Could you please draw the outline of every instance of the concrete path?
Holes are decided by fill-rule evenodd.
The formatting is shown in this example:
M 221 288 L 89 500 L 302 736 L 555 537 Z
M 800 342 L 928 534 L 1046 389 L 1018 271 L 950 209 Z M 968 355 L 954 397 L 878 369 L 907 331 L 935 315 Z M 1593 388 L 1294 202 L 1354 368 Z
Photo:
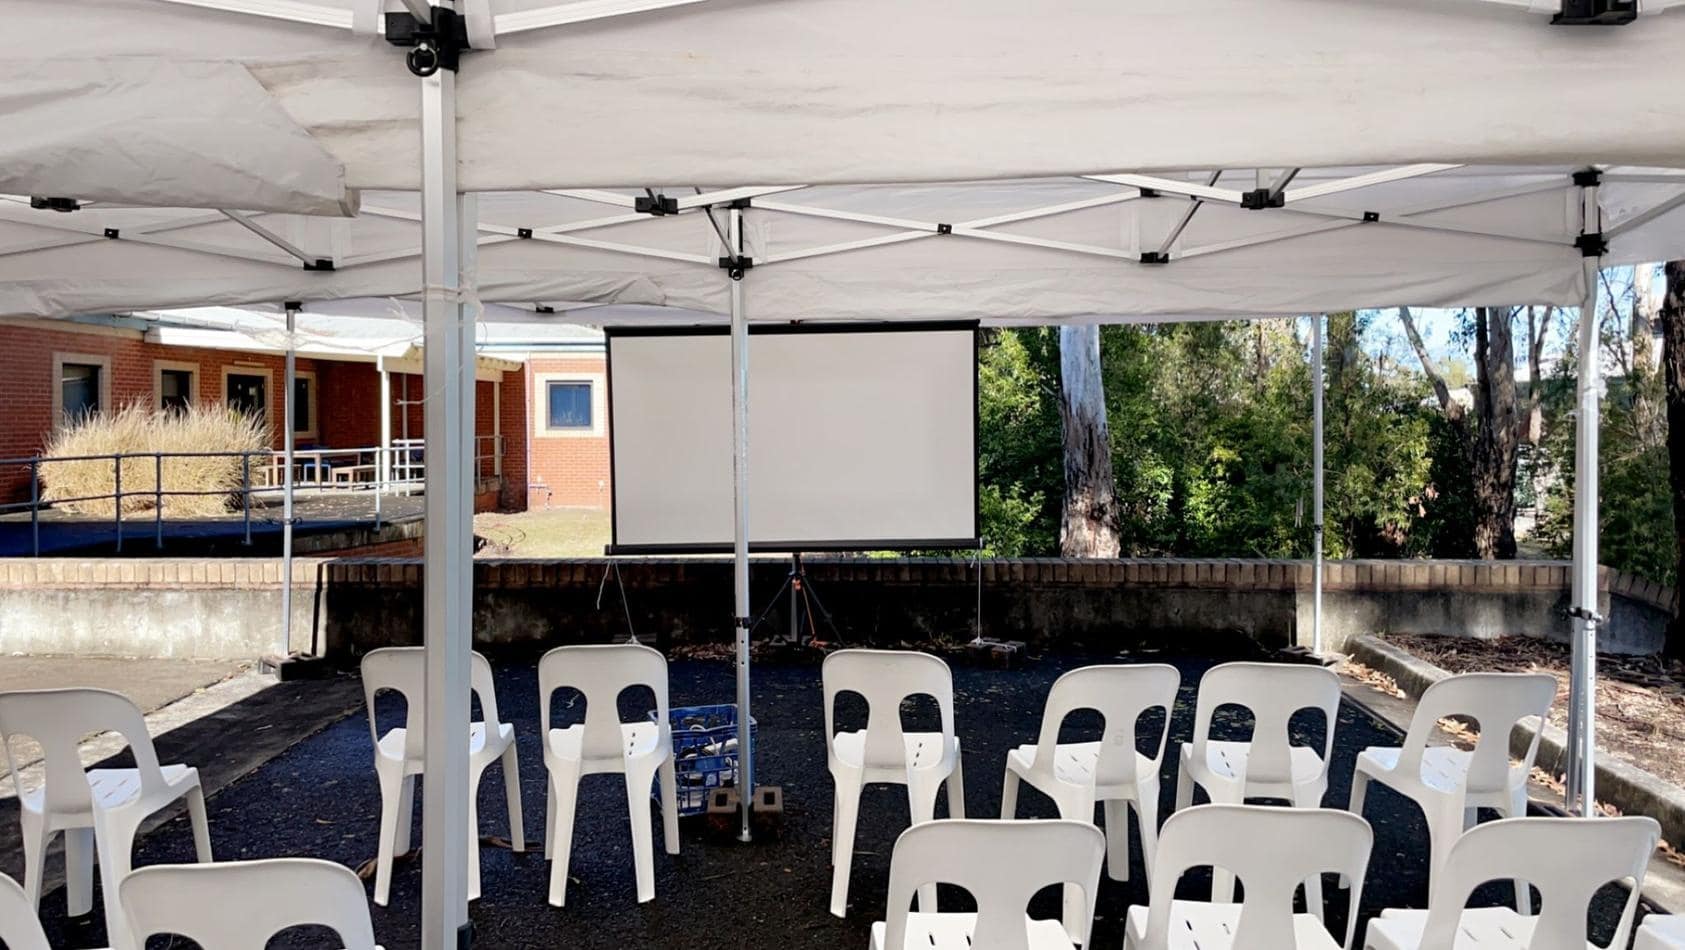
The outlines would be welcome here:
M 235 661 L 22 655 L 0 656 L 0 691 L 78 687 L 92 687 L 118 691 L 129 697 L 145 712 L 151 712 L 167 704 L 240 673 L 248 664 Z

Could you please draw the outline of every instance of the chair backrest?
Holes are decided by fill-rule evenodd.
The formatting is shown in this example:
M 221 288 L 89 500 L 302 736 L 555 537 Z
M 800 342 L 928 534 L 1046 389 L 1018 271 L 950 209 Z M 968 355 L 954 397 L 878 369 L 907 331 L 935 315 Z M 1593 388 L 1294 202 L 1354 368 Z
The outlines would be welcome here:
M 138 769 L 141 795 L 148 794 L 165 787 L 157 757 L 141 711 L 127 697 L 111 691 L 86 688 L 15 691 L 0 694 L 0 744 L 5 744 L 7 763 L 21 796 L 23 791 L 11 750 L 11 737 L 28 735 L 42 747 L 45 774 L 45 808 L 54 812 L 87 813 L 93 806 L 78 747 L 83 737 L 108 731 L 120 734 L 127 743 Z
M 944 820 L 920 823 L 903 832 L 895 844 L 891 864 L 886 919 L 885 950 L 906 950 L 905 931 L 911 897 L 924 884 L 946 883 L 966 888 L 979 910 L 968 950 L 1027 950 L 1026 913 L 1031 897 L 1048 886 L 1069 883 L 1080 886 L 1084 895 L 1084 921 L 1091 923 L 1105 845 L 1104 835 L 1091 823 L 1067 820 Z
M 1132 782 L 1137 778 L 1137 723 L 1142 714 L 1151 709 L 1164 709 L 1166 721 L 1159 731 L 1153 759 L 1155 773 L 1162 759 L 1170 716 L 1180 684 L 1180 672 L 1173 666 L 1158 664 L 1135 665 L 1099 665 L 1084 667 L 1064 673 L 1053 685 L 1046 704 L 1032 770 L 1050 779 L 1054 776 L 1054 756 L 1061 725 L 1071 712 L 1091 708 L 1103 717 L 1103 729 L 1095 779 L 1096 785 L 1111 785 Z
M 1420 776 L 1424 750 L 1442 718 L 1465 715 L 1478 723 L 1478 735 L 1467 778 L 1467 791 L 1495 792 L 1507 789 L 1510 771 L 1510 735 L 1516 725 L 1528 717 L 1545 717 L 1556 695 L 1557 681 L 1548 674 L 1516 673 L 1471 673 L 1453 676 L 1432 685 L 1422 694 L 1403 745 L 1398 768 L 1406 774 Z M 1536 730 L 1523 766 L 1530 770 L 1538 748 L 1539 734 Z
M 1248 782 L 1286 782 L 1291 778 L 1289 725 L 1293 715 L 1303 708 L 1322 709 L 1326 718 L 1325 745 L 1320 755 L 1326 769 L 1331 756 L 1341 690 L 1337 674 L 1318 665 L 1247 662 L 1221 664 L 1208 670 L 1201 679 L 1197 701 L 1192 753 L 1196 760 L 1204 760 L 1213 717 L 1219 707 L 1232 704 L 1246 707 L 1255 717 L 1245 777 Z
M 378 746 L 379 734 L 375 702 L 378 694 L 388 690 L 400 693 L 406 699 L 405 758 L 423 758 L 425 746 L 425 647 L 388 647 L 371 651 L 362 658 L 361 672 L 372 739 Z M 492 668 L 484 656 L 475 650 L 470 657 L 470 686 L 473 696 L 478 699 L 488 734 L 495 734 L 499 722 Z
M 326 861 L 306 858 L 282 858 L 206 864 L 149 866 L 131 873 L 121 883 L 119 896 L 135 945 L 143 947 L 148 937 L 161 934 L 181 935 L 210 950 L 263 950 L 274 935 L 293 926 L 318 925 L 333 928 L 345 950 L 372 950 L 376 947 L 367 899 L 361 880 L 347 867 Z
M 844 691 L 860 694 L 869 706 L 863 756 L 865 768 L 905 767 L 906 761 L 905 739 L 900 718 L 900 705 L 910 696 L 931 695 L 938 705 L 944 749 L 950 748 L 954 735 L 952 674 L 946 663 L 933 655 L 910 651 L 851 649 L 828 654 L 822 665 L 822 676 L 827 748 L 832 748 L 836 696 Z
M 1350 946 L 1372 843 L 1372 831 L 1366 820 L 1341 810 L 1216 804 L 1191 807 L 1173 814 L 1162 827 L 1150 883 L 1150 904 L 1145 942 L 1141 950 L 1168 950 L 1171 906 L 1179 879 L 1190 869 L 1213 866 L 1233 872 L 1244 888 L 1241 913 L 1232 936 L 1234 947 L 1295 947 L 1293 919 L 1295 890 L 1311 876 L 1337 871 L 1351 879 L 1346 946 Z M 1422 946 L 1451 946 L 1426 943 Z
M 1478 886 L 1493 880 L 1521 880 L 1537 888 L 1543 900 L 1529 950 L 1585 950 L 1588 908 L 1597 891 L 1612 881 L 1630 882 L 1630 892 L 1611 947 L 1626 947 L 1645 873 L 1661 833 L 1657 822 L 1649 817 L 1614 818 L 1508 818 L 1480 825 L 1463 834 L 1452 847 L 1443 870 L 1434 876 L 1422 946 L 1451 946 L 1468 897 Z
M 624 741 L 618 707 L 619 695 L 628 687 L 647 686 L 653 693 L 657 708 L 658 748 L 671 747 L 667 659 L 657 650 L 637 644 L 563 646 L 549 651 L 539 660 L 538 671 L 542 736 L 549 737 L 552 695 L 558 688 L 571 687 L 583 694 L 586 700 L 581 753 L 586 760 L 619 760 L 624 758 Z
M 20 886 L 5 874 L 0 874 L 0 943 L 10 950 L 52 950 L 40 924 L 36 911 Z

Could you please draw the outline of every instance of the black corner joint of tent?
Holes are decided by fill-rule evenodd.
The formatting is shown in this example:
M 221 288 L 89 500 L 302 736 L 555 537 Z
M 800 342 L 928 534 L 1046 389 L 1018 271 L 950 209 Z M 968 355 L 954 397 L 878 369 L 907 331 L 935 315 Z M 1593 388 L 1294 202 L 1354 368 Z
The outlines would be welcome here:
M 333 272 L 336 268 L 335 262 L 331 259 L 323 258 L 318 258 L 313 261 L 307 261 L 303 263 L 303 270 L 310 272 Z
M 1139 198 L 1156 198 L 1162 196 L 1160 191 L 1154 188 L 1148 187 L 1138 187 Z
M 1576 187 L 1598 187 L 1601 183 L 1603 173 L 1601 169 L 1593 168 L 1588 168 L 1573 172 L 1572 181 Z
M 1590 258 L 1603 256 L 1608 253 L 1609 243 L 1604 233 L 1600 231 L 1580 235 L 1575 239 L 1574 246 L 1581 251 L 1582 257 Z
M 534 309 L 537 314 L 553 314 L 556 312 L 553 306 L 541 304 L 536 304 Z
M 1285 207 L 1285 193 L 1268 188 L 1259 188 L 1242 193 L 1240 207 L 1247 210 L 1259 210 Z
M 410 48 L 405 61 L 412 74 L 425 79 L 441 70 L 458 71 L 461 53 L 472 48 L 468 38 L 466 20 L 454 10 L 432 5 L 430 21 L 422 22 L 406 11 L 385 14 L 385 35 L 388 43 L 394 46 Z
M 35 210 L 49 210 L 64 213 L 80 210 L 81 206 L 80 202 L 76 199 L 68 197 L 42 196 L 31 196 L 30 201 L 30 207 Z
M 729 277 L 733 280 L 741 280 L 747 270 L 754 266 L 753 257 L 739 255 L 737 256 L 722 257 L 718 259 L 718 266 L 727 271 Z
M 1552 17 L 1552 24 L 1574 26 L 1599 26 L 1624 25 L 1636 21 L 1639 11 L 1639 0 L 1562 0 L 1560 11 Z
M 679 214 L 678 199 L 661 194 L 652 194 L 647 196 L 639 196 L 634 199 L 634 210 L 638 213 L 657 217 Z
M 1160 251 L 1143 252 L 1140 256 L 1140 262 L 1143 264 L 1152 264 L 1154 265 L 1167 264 L 1170 259 L 1167 253 Z

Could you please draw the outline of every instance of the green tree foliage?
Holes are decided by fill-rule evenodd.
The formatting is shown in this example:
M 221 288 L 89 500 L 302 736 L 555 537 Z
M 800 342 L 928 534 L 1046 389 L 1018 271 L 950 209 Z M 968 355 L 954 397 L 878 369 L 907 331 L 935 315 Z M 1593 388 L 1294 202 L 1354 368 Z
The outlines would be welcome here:
M 1058 524 L 1063 487 L 1060 420 L 1057 401 L 1059 358 L 1056 333 L 1046 329 L 986 330 L 979 358 L 979 414 L 980 510 L 986 553 L 993 556 L 1012 557 L 1057 553 Z

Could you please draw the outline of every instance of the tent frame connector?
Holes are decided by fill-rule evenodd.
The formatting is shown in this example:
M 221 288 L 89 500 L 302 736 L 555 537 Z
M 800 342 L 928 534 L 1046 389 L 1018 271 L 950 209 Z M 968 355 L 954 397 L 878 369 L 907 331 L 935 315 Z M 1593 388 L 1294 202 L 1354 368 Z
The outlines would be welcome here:
M 646 189 L 646 196 L 635 197 L 633 207 L 637 213 L 660 217 L 678 214 L 680 210 L 677 198 L 671 197 Z
M 742 280 L 745 272 L 749 269 L 753 268 L 755 263 L 753 257 L 742 255 L 725 256 L 718 259 L 718 267 L 727 271 L 729 277 L 733 280 Z
M 120 238 L 120 229 L 116 228 L 103 228 L 103 234 L 106 239 L 112 240 L 116 240 Z
M 936 226 L 936 234 L 941 235 L 951 235 L 953 232 L 953 225 L 950 223 L 938 223 Z
M 1169 254 L 1164 251 L 1157 250 L 1153 251 L 1142 252 L 1140 256 L 1140 264 L 1157 265 L 1167 264 L 1170 259 Z
M 1247 191 L 1241 193 L 1240 208 L 1247 210 L 1261 210 L 1273 208 L 1281 208 L 1285 206 L 1285 196 L 1284 192 L 1269 188 L 1259 188 Z
M 1578 620 L 1585 620 L 1597 625 L 1605 624 L 1606 618 L 1600 612 L 1577 605 L 1569 608 L 1566 612 L 1567 618 Z
M 430 8 L 430 18 L 425 21 L 415 14 L 405 11 L 385 14 L 385 38 L 390 45 L 411 48 L 406 57 L 406 65 L 415 77 L 426 78 L 443 69 L 454 72 L 458 70 L 461 53 L 471 49 L 466 19 L 453 9 L 435 5 Z
M 82 206 L 78 199 L 67 197 L 43 196 L 30 196 L 29 207 L 34 210 L 49 210 L 64 213 L 74 212 L 80 210 Z
M 1363 211 L 1361 219 L 1362 223 L 1378 223 L 1382 220 L 1379 212 L 1369 211 Z
M 1578 235 L 1574 242 L 1574 246 L 1579 249 L 1583 257 L 1592 258 L 1599 258 L 1608 253 L 1609 243 L 1602 230 Z
M 313 260 L 308 260 L 303 262 L 303 270 L 310 272 L 332 272 L 336 270 L 336 264 L 334 260 L 327 258 L 317 258 Z
M 1635 21 L 1639 13 L 1639 0 L 1562 0 L 1560 11 L 1552 16 L 1552 25 L 1585 26 L 1621 26 Z

